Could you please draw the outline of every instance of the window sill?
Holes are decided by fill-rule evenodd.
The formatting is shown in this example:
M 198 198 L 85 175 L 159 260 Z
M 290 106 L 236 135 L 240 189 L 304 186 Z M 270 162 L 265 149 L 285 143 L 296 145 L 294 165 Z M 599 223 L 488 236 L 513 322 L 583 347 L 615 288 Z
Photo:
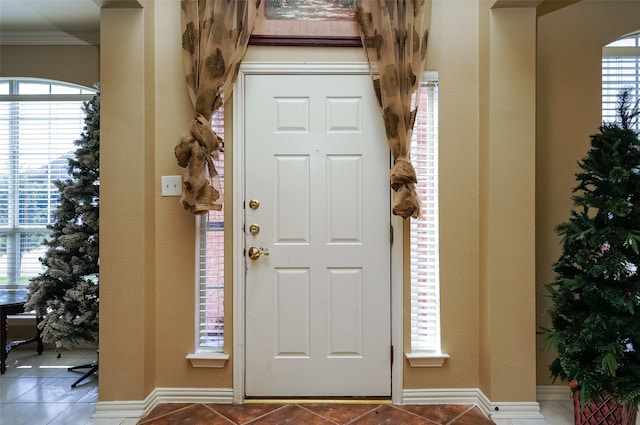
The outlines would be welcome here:
M 217 368 L 221 368 L 225 366 L 229 358 L 229 354 L 212 352 L 205 352 L 202 351 L 190 354 L 185 357 L 191 361 L 192 367 L 200 367 Z
M 415 352 L 408 352 L 404 354 L 409 363 L 410 367 L 442 367 L 447 359 L 451 356 L 445 353 L 427 352 L 423 352 L 417 351 Z
M 22 313 L 14 315 L 7 315 L 7 319 L 11 327 L 17 326 L 28 327 L 33 327 L 36 317 L 34 313 L 29 312 L 27 313 Z

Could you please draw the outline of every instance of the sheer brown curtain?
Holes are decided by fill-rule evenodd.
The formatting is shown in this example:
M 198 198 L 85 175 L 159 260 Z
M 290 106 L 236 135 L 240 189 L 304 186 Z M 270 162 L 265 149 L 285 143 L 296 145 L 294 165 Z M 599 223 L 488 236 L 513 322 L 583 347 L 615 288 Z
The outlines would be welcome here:
M 409 146 L 417 110 L 420 81 L 425 67 L 429 29 L 431 17 L 431 0 L 357 0 L 356 17 L 360 30 L 361 39 L 366 52 L 375 90 L 382 112 L 388 144 L 394 159 L 394 164 L 390 173 L 390 185 L 396 193 L 394 198 L 393 213 L 406 219 L 410 217 L 417 218 L 420 214 L 420 200 L 415 188 L 417 181 L 416 174 L 409 158 Z
M 230 97 L 238 72 L 241 61 L 246 51 L 249 39 L 258 11 L 262 5 L 262 0 L 181 0 L 183 63 L 188 91 L 194 108 L 195 115 L 187 132 L 182 135 L 174 153 L 180 167 L 184 168 L 184 181 L 181 202 L 184 208 L 194 214 L 203 214 L 211 210 L 220 210 L 222 206 L 220 191 L 211 183 L 217 174 L 212 156 L 223 150 L 223 142 L 212 129 L 210 121 L 213 115 Z

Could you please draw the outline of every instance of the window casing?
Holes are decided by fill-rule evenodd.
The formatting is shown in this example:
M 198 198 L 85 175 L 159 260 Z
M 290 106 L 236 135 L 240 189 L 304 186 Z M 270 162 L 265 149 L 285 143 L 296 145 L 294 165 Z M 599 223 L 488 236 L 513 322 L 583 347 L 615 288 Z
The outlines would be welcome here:
M 416 352 L 422 351 L 436 353 L 441 353 L 440 322 L 439 274 L 438 161 L 438 86 L 436 76 L 428 74 L 423 82 L 419 99 L 419 107 L 411 143 L 411 160 L 418 177 L 417 190 L 421 199 L 422 215 L 418 218 L 410 221 L 410 264 L 411 298 L 411 351 Z
M 616 108 L 618 100 L 618 96 L 623 89 L 629 89 L 634 101 L 640 100 L 640 31 L 623 37 L 607 45 L 603 48 L 602 71 L 602 119 L 606 122 L 617 121 L 618 115 Z M 637 120 L 635 126 L 635 130 L 640 130 L 640 126 Z
M 0 78 L 0 289 L 26 289 L 29 280 L 44 271 L 39 259 L 46 251 L 42 241 L 50 233 L 47 228 L 53 221 L 59 197 L 59 193 L 54 181 L 68 178 L 68 159 L 72 157 L 76 149 L 74 142 L 79 138 L 84 126 L 83 102 L 91 100 L 96 91 L 88 88 L 56 81 L 35 79 L 14 79 Z
M 197 323 L 196 352 L 222 352 L 224 348 L 224 227 L 224 208 L 220 211 L 211 211 L 207 214 L 198 217 L 197 224 L 198 233 L 197 244 L 197 295 Z M 224 153 L 218 152 L 214 160 L 215 167 L 219 174 L 216 178 L 220 183 L 222 197 L 224 189 Z M 212 119 L 212 125 L 215 132 L 224 140 L 224 111 L 221 107 Z
M 411 144 L 411 159 L 418 175 L 417 189 L 421 197 L 423 214 L 417 220 L 411 220 L 410 230 L 411 238 L 411 346 L 413 351 L 424 351 L 440 353 L 439 262 L 438 201 L 438 147 L 437 143 L 438 101 L 438 88 L 436 79 L 430 76 L 422 85 L 419 110 Z M 197 300 L 198 306 L 196 352 L 222 352 L 224 348 L 224 211 L 212 211 L 198 218 Z M 223 111 L 221 110 L 212 120 L 214 131 L 224 138 Z M 214 162 L 219 173 L 220 183 L 224 189 L 224 160 L 222 152 Z

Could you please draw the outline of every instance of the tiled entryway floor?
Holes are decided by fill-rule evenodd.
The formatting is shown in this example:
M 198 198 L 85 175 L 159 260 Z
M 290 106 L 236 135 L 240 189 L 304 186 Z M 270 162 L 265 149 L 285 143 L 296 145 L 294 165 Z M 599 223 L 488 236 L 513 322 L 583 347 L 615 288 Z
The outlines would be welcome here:
M 456 405 L 406 405 L 400 406 L 384 404 L 347 404 L 302 403 L 298 404 L 255 404 L 233 405 L 201 404 L 173 404 L 159 405 L 145 418 L 137 424 L 146 425 L 194 424 L 223 425 L 278 425 L 282 424 L 301 425 L 367 425 L 390 424 L 417 425 L 490 425 L 495 424 L 483 415 L 477 407 Z
M 96 349 L 64 351 L 59 359 L 54 350 L 48 349 L 39 357 L 35 352 L 35 347 L 27 345 L 14 349 L 9 355 L 7 372 L 0 377 L 0 425 L 7 425 L 159 425 L 211 425 L 222 424 L 281 425 L 347 424 L 368 425 L 380 424 L 401 425 L 423 424 L 432 425 L 489 425 L 493 423 L 482 415 L 478 408 L 472 406 L 442 405 L 397 406 L 382 403 L 372 404 L 325 404 L 313 403 L 273 404 L 263 403 L 236 405 L 190 404 L 167 404 L 157 406 L 146 418 L 92 418 L 98 398 L 98 375 L 81 382 L 75 389 L 69 386 L 83 373 L 66 371 L 69 366 L 90 363 L 96 359 Z M 495 425 L 572 425 L 573 421 L 570 401 L 564 402 L 540 402 L 541 410 L 546 419 L 495 419 Z

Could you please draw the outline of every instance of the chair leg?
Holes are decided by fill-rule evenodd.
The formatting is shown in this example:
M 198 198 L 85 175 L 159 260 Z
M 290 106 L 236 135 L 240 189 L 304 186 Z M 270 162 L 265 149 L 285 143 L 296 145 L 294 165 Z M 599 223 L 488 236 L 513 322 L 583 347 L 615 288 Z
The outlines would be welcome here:
M 87 372 L 72 384 L 71 387 L 74 388 L 82 381 L 92 375 L 98 371 L 99 367 L 98 361 L 95 361 L 89 364 L 70 367 L 69 366 L 68 371 L 74 371 L 78 369 L 89 369 Z

